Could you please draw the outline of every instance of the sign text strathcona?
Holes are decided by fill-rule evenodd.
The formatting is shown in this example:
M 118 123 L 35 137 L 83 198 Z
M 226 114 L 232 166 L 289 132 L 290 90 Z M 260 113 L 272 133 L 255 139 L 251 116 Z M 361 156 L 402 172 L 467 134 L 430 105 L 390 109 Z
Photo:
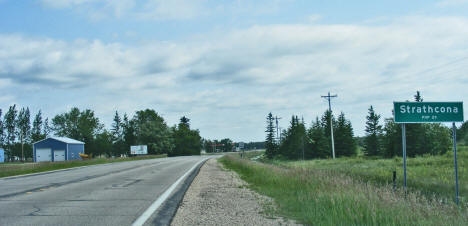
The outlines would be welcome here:
M 395 116 L 394 118 L 396 123 L 413 123 L 448 122 L 463 122 L 463 102 L 394 102 L 394 110 Z
M 394 119 L 396 123 L 400 123 L 402 128 L 402 146 L 403 158 L 404 180 L 405 195 L 406 193 L 406 183 L 407 179 L 406 166 L 406 123 L 427 123 L 448 122 L 452 122 L 454 158 L 455 184 L 455 200 L 458 205 L 459 203 L 458 174 L 457 157 L 456 134 L 456 129 L 455 122 L 463 122 L 463 102 L 394 102 Z

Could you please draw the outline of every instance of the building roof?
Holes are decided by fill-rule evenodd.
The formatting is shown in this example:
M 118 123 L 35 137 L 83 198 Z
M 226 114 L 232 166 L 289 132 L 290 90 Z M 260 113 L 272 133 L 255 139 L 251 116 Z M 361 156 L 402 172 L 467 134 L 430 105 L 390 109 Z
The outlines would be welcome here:
M 44 139 L 36 142 L 33 144 L 38 143 L 44 140 L 49 139 L 53 139 L 64 143 L 73 144 L 84 144 L 86 143 L 77 140 L 65 137 L 48 137 Z

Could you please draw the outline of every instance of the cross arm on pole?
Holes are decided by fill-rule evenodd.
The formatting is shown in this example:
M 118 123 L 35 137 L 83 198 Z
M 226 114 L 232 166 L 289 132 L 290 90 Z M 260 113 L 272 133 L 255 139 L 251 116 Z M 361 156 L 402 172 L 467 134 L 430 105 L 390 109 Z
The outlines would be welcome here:
M 330 94 L 326 96 L 322 96 L 320 97 L 326 98 L 330 98 L 337 97 L 337 95 L 330 95 Z

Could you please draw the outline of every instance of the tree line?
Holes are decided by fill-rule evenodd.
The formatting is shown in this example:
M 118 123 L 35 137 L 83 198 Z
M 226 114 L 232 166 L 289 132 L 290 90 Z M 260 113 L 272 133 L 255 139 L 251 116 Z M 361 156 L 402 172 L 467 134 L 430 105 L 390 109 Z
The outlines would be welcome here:
M 297 116 L 292 116 L 289 127 L 281 132 L 280 138 L 276 136 L 276 130 L 272 113 L 268 114 L 266 119 L 266 137 L 265 141 L 266 155 L 270 159 L 275 158 L 298 159 L 329 158 L 332 156 L 331 151 L 331 127 L 330 120 L 332 121 L 334 138 L 335 152 L 336 157 L 349 156 L 358 155 L 358 146 L 362 146 L 362 151 L 364 155 L 390 158 L 396 156 L 400 156 L 402 152 L 402 143 L 401 126 L 394 122 L 393 117 L 384 119 L 384 124 L 382 125 L 380 120 L 381 116 L 376 113 L 372 105 L 368 108 L 368 114 L 366 117 L 365 137 L 362 138 L 354 137 L 353 128 L 350 121 L 346 119 L 342 111 L 336 120 L 331 112 L 327 110 L 320 118 L 318 116 L 307 129 L 305 122 Z M 451 137 L 451 129 L 440 123 L 429 123 L 425 124 L 406 124 L 406 133 L 407 155 L 411 157 L 428 154 L 433 155 L 438 155 L 443 154 L 450 150 L 452 144 Z M 458 129 L 458 140 L 468 144 L 468 123 L 464 122 L 462 126 Z M 413 99 L 417 102 L 422 102 L 423 100 L 419 91 L 417 91 Z
M 17 109 L 16 105 L 11 105 L 2 118 L 2 112 L 0 108 L 0 146 L 4 149 L 7 161 L 11 161 L 17 158 L 24 160 L 33 156 L 32 144 L 49 136 L 56 136 L 67 137 L 85 142 L 85 153 L 94 156 L 119 156 L 130 155 L 130 145 L 147 145 L 149 154 L 166 154 L 170 156 L 187 155 L 199 155 L 202 147 L 202 139 L 198 130 L 190 129 L 190 120 L 184 116 L 180 120 L 179 124 L 169 127 L 163 118 L 155 110 L 151 109 L 136 111 L 132 119 L 125 113 L 120 115 L 116 110 L 110 130 L 106 128 L 91 109 L 81 110 L 75 107 L 64 113 L 54 116 L 51 120 L 47 118 L 43 119 L 42 112 L 38 111 L 31 123 L 31 114 L 29 108 Z
M 222 152 L 229 152 L 233 151 L 234 146 L 234 142 L 232 140 L 228 138 L 223 138 L 225 139 L 217 140 L 216 139 L 214 140 L 204 139 L 203 141 L 203 145 L 204 149 L 207 153 Z
M 457 130 L 457 142 L 460 142 L 461 144 L 468 145 L 468 121 L 467 119 Z
M 281 137 L 275 137 L 276 129 L 274 125 L 274 119 L 272 113 L 269 113 L 267 117 L 266 138 L 265 142 L 266 154 L 267 158 L 302 159 L 325 158 L 331 157 L 331 128 L 333 124 L 333 129 L 335 144 L 335 154 L 337 157 L 346 156 L 351 156 L 356 154 L 356 143 L 354 137 L 353 128 L 350 121 L 346 119 L 345 115 L 342 111 L 336 120 L 333 115 L 328 109 L 320 118 L 318 117 L 312 122 L 309 128 L 307 128 L 303 118 L 301 120 L 297 115 L 292 115 L 289 127 L 285 130 L 281 131 Z
M 231 139 L 227 138 L 226 138 L 219 140 L 214 139 L 216 140 L 203 139 L 203 148 L 207 153 L 222 152 L 229 152 L 237 150 L 235 148 L 239 147 L 240 142 L 238 143 L 234 143 Z M 242 150 L 246 150 L 265 149 L 265 143 L 266 142 L 263 141 L 259 142 L 250 142 L 244 143 Z

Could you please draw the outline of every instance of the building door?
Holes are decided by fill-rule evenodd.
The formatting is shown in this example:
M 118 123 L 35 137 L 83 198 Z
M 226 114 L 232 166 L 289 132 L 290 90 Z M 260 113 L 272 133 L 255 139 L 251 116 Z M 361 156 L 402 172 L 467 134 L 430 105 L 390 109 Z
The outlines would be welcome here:
M 51 149 L 49 148 L 47 149 L 36 149 L 36 162 L 52 161 L 51 154 Z
M 54 162 L 61 161 L 65 161 L 65 150 L 54 150 Z

